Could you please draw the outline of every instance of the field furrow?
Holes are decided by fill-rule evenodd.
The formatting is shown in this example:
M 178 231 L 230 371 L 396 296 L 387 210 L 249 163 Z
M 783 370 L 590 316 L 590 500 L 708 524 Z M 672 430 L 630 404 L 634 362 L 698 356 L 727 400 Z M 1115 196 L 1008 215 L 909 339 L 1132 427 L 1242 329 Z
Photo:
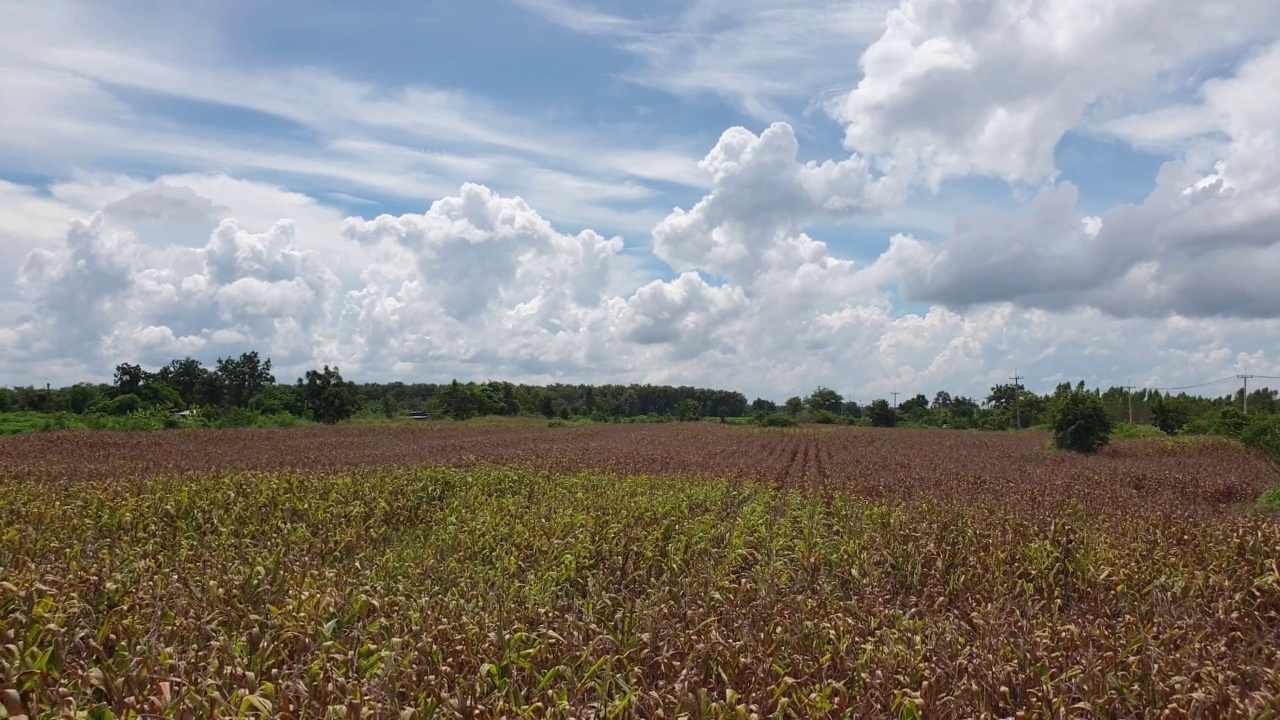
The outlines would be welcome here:
M 47 434 L 0 441 L 0 717 L 368 717 L 431 718 L 569 717 L 1265 717 L 1280 710 L 1280 522 L 1246 505 L 1280 476 L 1264 458 L 1228 442 L 1119 442 L 1095 458 L 1048 451 L 1042 435 L 827 428 L 774 430 L 707 424 L 559 428 L 455 425 L 137 434 Z

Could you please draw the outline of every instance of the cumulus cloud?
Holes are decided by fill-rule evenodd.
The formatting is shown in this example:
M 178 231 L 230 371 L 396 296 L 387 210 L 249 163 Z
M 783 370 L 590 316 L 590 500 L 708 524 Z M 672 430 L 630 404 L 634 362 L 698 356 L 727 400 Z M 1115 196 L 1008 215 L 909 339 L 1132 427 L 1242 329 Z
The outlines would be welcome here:
M 624 241 L 587 230 L 577 235 L 562 234 L 521 199 L 501 197 L 485 186 L 464 184 L 457 195 L 437 200 L 426 213 L 345 220 L 343 236 L 368 248 L 378 259 L 361 276 L 365 287 L 348 293 L 344 318 L 353 347 L 361 348 L 360 363 L 384 363 L 389 359 L 433 361 L 441 357 L 464 358 L 478 353 L 500 358 L 516 358 L 523 348 L 545 347 L 552 357 L 577 344 L 579 361 L 587 349 L 576 340 L 595 319 L 592 315 L 607 305 L 605 295 Z M 560 351 L 545 346 L 560 343 Z
M 575 304 L 594 304 L 609 280 L 609 259 L 623 248 L 620 237 L 608 240 L 588 229 L 574 238 L 559 234 L 521 199 L 501 198 L 484 186 L 465 184 L 458 196 L 439 200 L 423 215 L 381 216 L 371 221 L 349 218 L 344 225 L 344 236 L 368 246 L 388 241 L 410 252 L 424 276 L 432 278 L 432 289 L 441 308 L 454 319 L 465 320 L 495 302 L 518 297 L 522 301 L 550 284 L 565 286 Z
M 69 223 L 63 247 L 53 250 L 38 248 L 30 253 L 20 267 L 16 286 L 31 302 L 36 315 L 28 321 L 28 328 L 57 331 L 33 333 L 33 340 L 47 346 L 57 338 L 63 352 L 82 350 L 98 328 L 111 322 L 111 316 L 134 281 L 134 269 L 138 263 L 136 248 L 130 236 L 121 233 L 103 234 L 102 215 L 96 214 L 88 220 L 76 219 Z
M 1237 49 L 1255 40 L 1273 38 L 1280 23 L 1280 4 L 1261 2 L 1238 3 L 1227 0 L 977 0 L 961 3 L 944 0 L 905 0 L 888 15 L 885 32 L 860 58 L 863 77 L 851 94 L 835 107 L 835 116 L 847 123 L 846 146 L 875 158 L 886 171 L 921 179 L 934 188 L 946 178 L 977 174 L 1018 182 L 1041 182 L 1055 176 L 1054 151 L 1060 139 L 1083 121 L 1150 96 L 1154 82 L 1196 72 L 1196 62 L 1217 51 Z
M 132 233 L 107 230 L 102 212 L 70 222 L 60 247 L 35 249 L 28 254 L 19 271 L 16 287 L 27 302 L 15 325 L 14 350 L 30 361 L 66 357 L 109 364 L 126 359 L 154 363 L 188 354 L 222 349 L 227 340 L 248 341 L 288 359 L 306 347 L 291 345 L 290 333 L 306 334 L 327 324 L 340 283 L 315 255 L 298 250 L 293 241 L 293 223 L 282 220 L 266 232 L 256 234 L 241 229 L 234 220 L 222 220 L 202 248 L 155 247 L 142 243 Z
M 1274 3 L 1035 0 L 903 0 L 861 59 L 865 76 L 834 110 L 852 155 L 827 162 L 803 161 L 796 132 L 786 123 L 726 130 L 694 170 L 684 152 L 628 148 L 583 154 L 576 132 L 522 140 L 524 123 L 466 98 L 406 89 L 399 94 L 307 71 L 287 82 L 257 77 L 243 102 L 236 74 L 129 69 L 129 85 L 148 92 L 244 107 L 319 131 L 336 151 L 378 158 L 377 178 L 363 162 L 337 167 L 364 177 L 357 186 L 436 200 L 420 213 L 354 218 L 308 194 L 225 175 L 187 174 L 156 178 L 77 174 L 43 189 L 0 183 L 0 236 L 14 261 L 13 301 L 0 296 L 0 372 L 59 373 L 70 382 L 124 360 L 156 364 L 188 353 L 204 358 L 258 348 L 286 374 L 327 362 L 360 379 L 666 382 L 733 388 L 778 399 L 826 384 L 864 401 L 893 391 L 979 394 L 1018 367 L 1037 386 L 1081 378 L 1091 383 L 1182 384 L 1247 367 L 1280 375 L 1280 296 L 1269 290 L 1280 265 L 1280 86 L 1279 6 Z M 978 174 L 1033 187 L 1017 212 L 971 211 L 938 239 L 895 235 L 880 258 L 868 265 L 849 258 L 819 230 L 852 217 L 890 211 L 922 187 Z M 1168 157 L 1145 201 L 1105 209 L 1084 200 L 1076 185 L 1055 182 L 1054 151 L 1070 132 L 1098 133 Z M 182 162 L 226 161 L 230 167 L 280 170 L 277 153 L 235 160 L 237 149 L 163 133 L 159 146 L 113 134 L 99 137 L 115 154 L 187 145 Z M 64 84 L 73 69 L 112 119 L 121 114 L 99 82 L 102 71 L 72 54 L 49 61 Z M 489 185 L 422 178 L 422 152 L 400 142 L 462 141 L 472 155 L 432 154 L 429 163 Z M 787 69 L 805 60 L 787 56 L 764 86 L 741 86 L 740 101 L 758 113 L 784 93 Z M 703 198 L 655 215 L 656 179 L 706 189 Z M 567 213 L 578 223 L 651 229 L 649 248 L 562 222 Z M 653 30 L 593 14 L 581 29 L 653 40 Z M 747 4 L 755 39 L 770 35 L 777 10 Z M 846 12 L 809 3 L 799 30 Z M 287 156 L 293 176 L 332 176 L 336 166 L 307 169 L 303 156 Z M 422 113 L 442 106 L 466 109 L 422 130 Z M 1231 68 L 1207 80 L 1195 74 L 1211 55 Z M 562 3 L 531 2 L 568 22 L 579 16 Z M 754 67 L 756 55 L 745 52 L 722 68 Z M 703 3 L 713 26 L 732 11 Z M 58 118 L 79 104 L 39 105 Z M 37 149 L 57 148 L 66 129 L 61 127 Z M 649 249 L 657 262 L 637 268 Z
M 1242 64 L 1235 76 L 1205 82 L 1196 112 L 1214 119 L 1215 137 L 1196 144 L 1179 159 L 1165 164 L 1150 195 L 1139 205 L 1119 205 L 1095 218 L 1079 211 L 1077 189 L 1068 183 L 1041 191 L 1020 216 L 980 211 L 961 218 L 951 236 L 935 244 L 897 236 L 881 261 L 887 272 L 896 273 L 908 298 L 958 307 L 1006 300 L 1029 306 L 1057 309 L 1086 305 L 1120 316 L 1229 316 L 1267 318 L 1280 314 L 1280 296 L 1270 288 L 1280 265 L 1280 46 L 1276 43 Z
M 758 136 L 741 126 L 727 130 L 699 166 L 711 176 L 714 189 L 688 211 L 678 208 L 653 229 L 653 245 L 656 255 L 679 271 L 698 269 L 717 274 L 743 284 L 767 268 L 779 269 L 775 261 L 787 259 L 800 264 L 804 255 L 822 251 L 800 232 L 805 226 L 824 217 L 836 217 L 880 210 L 890 200 L 892 189 L 881 179 L 871 178 L 864 160 L 855 156 L 839 162 L 801 163 L 797 160 L 799 146 L 791 126 L 776 122 Z
M 420 215 L 347 220 L 345 242 L 363 246 L 373 259 L 354 281 L 341 281 L 327 255 L 301 249 L 309 243 L 292 222 L 280 221 L 256 233 L 227 218 L 216 223 L 200 247 L 156 247 L 124 231 L 109 231 L 103 214 L 73 222 L 59 246 L 30 252 L 22 270 L 22 309 L 6 317 L 0 367 L 56 369 L 72 382 L 125 360 L 156 364 L 188 354 L 207 359 L 249 349 L 263 350 L 288 374 L 320 362 L 339 363 L 353 378 L 425 380 L 504 378 L 529 381 L 668 382 L 734 388 L 779 399 L 823 383 L 866 401 L 894 389 L 975 393 L 1003 380 L 1010 359 L 1042 378 L 1179 382 L 1247 362 L 1254 370 L 1276 364 L 1274 354 L 1250 344 L 1256 337 L 1277 337 L 1275 320 L 1112 319 L 1096 311 L 1057 312 L 996 303 L 960 311 L 936 307 L 919 314 L 898 314 L 883 286 L 891 279 L 885 261 L 866 268 L 832 255 L 826 245 L 801 233 L 770 236 L 754 273 L 715 285 L 700 269 L 637 284 L 620 294 L 606 290 L 623 248 L 621 241 L 592 233 L 562 234 L 524 202 L 469 184 Z M 1166 349 L 1154 357 L 1136 358 L 1130 350 L 1135 342 Z M 491 278 L 476 274 L 476 262 L 493 270 Z M 712 193 L 727 192 L 723 176 Z

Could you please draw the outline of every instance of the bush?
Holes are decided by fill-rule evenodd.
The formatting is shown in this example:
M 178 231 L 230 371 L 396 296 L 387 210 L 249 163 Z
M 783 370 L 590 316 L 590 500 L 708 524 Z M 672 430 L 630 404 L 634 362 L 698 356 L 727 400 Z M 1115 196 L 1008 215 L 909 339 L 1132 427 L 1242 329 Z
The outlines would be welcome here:
M 580 427 L 592 425 L 593 421 L 589 417 L 581 416 L 576 416 L 571 419 L 555 419 L 548 422 L 548 428 Z
M 143 404 L 140 398 L 133 394 L 125 394 L 117 397 L 107 403 L 106 410 L 106 414 L 118 417 L 123 417 L 136 412 L 142 409 Z
M 684 399 L 678 405 L 676 411 L 677 418 L 684 422 L 697 421 L 701 420 L 703 416 L 703 412 L 702 408 L 698 402 L 692 399 Z
M 766 427 L 794 427 L 798 425 L 797 419 L 789 414 L 780 413 L 763 414 L 755 416 L 754 421 L 761 426 Z
M 215 420 L 215 426 L 221 428 L 249 428 L 257 426 L 261 417 L 260 413 L 244 408 L 230 408 L 223 411 L 219 417 Z
M 1065 395 L 1053 409 L 1051 420 L 1055 445 L 1059 449 L 1083 453 L 1095 453 L 1107 445 L 1114 428 L 1114 423 L 1100 397 L 1087 391 L 1077 390 Z
M 1115 426 L 1112 437 L 1116 439 L 1145 439 L 1166 437 L 1166 433 L 1156 427 L 1145 425 L 1121 423 Z M 1175 433 L 1167 433 L 1171 435 Z
M 1251 417 L 1240 435 L 1241 442 L 1247 446 L 1259 449 L 1270 459 L 1275 462 L 1280 462 L 1280 416 L 1270 415 L 1257 415 Z
M 840 424 L 840 418 L 832 412 L 825 410 L 818 410 L 813 413 L 812 422 L 819 424 Z
M 1248 418 L 1239 410 L 1233 407 L 1226 407 L 1221 410 L 1218 418 L 1214 423 L 1216 434 L 1221 434 L 1236 438 L 1240 438 L 1248 425 Z

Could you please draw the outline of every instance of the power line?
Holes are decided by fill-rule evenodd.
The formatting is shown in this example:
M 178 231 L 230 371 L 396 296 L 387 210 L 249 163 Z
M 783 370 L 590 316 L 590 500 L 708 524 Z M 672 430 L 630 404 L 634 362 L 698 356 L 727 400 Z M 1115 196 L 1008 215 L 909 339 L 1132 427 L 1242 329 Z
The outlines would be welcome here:
M 1232 381 L 1236 377 L 1227 377 L 1218 380 L 1202 383 L 1184 386 L 1170 387 L 1149 387 L 1144 389 L 1150 390 L 1162 391 L 1185 390 L 1206 387 Z

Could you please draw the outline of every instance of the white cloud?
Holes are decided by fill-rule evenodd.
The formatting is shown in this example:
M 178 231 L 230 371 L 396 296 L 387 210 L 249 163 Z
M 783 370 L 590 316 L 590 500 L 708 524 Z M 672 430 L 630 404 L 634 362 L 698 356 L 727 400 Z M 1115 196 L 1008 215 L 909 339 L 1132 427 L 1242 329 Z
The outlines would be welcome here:
M 886 32 L 864 52 L 860 62 L 864 75 L 848 98 L 836 106 L 836 116 L 848 124 L 846 146 L 878 159 L 884 169 L 918 178 L 935 187 L 947 178 L 976 174 L 1035 184 L 1055 177 L 1054 150 L 1062 136 L 1093 115 L 1105 115 L 1153 91 L 1153 84 L 1174 73 L 1193 74 L 1196 62 L 1213 52 L 1243 47 L 1252 40 L 1273 38 L 1280 27 L 1280 4 L 1222 0 L 977 0 L 960 4 L 946 0 L 905 0 L 890 14 Z M 1181 123 L 1194 127 L 1200 120 Z
M 1083 377 L 1089 384 L 1190 384 L 1238 370 L 1280 375 L 1280 300 L 1271 290 L 1280 262 L 1279 46 L 1261 44 L 1222 76 L 1204 81 L 1194 74 L 1204 57 L 1239 54 L 1254 40 L 1274 41 L 1280 9 L 1274 3 L 1024 0 L 904 0 L 886 26 L 880 5 L 803 2 L 784 11 L 763 2 L 693 1 L 671 21 L 623 18 L 556 0 L 520 0 L 560 25 L 620 40 L 644 62 L 632 79 L 680 94 L 719 92 L 758 115 L 850 87 L 852 60 L 863 43 L 866 75 L 838 106 L 853 156 L 825 162 L 803 161 L 792 124 L 728 129 L 701 161 L 657 130 L 585 129 L 558 116 L 495 106 L 476 95 L 417 84 L 381 85 L 306 66 L 243 68 L 227 61 L 211 23 L 137 25 L 70 2 L 18 5 L 0 35 L 0 100 L 33 111 L 0 118 L 0 166 L 60 178 L 42 188 L 0 183 L 0 258 L 11 260 L 13 301 L 0 296 L 0 374 L 16 382 L 71 381 L 107 374 L 122 359 L 154 365 L 188 353 L 205 358 L 257 348 L 274 359 L 282 377 L 325 362 L 363 379 L 671 382 L 733 388 L 778 399 L 826 384 L 865 401 L 892 391 L 979 394 L 1018 367 L 1034 388 Z M 910 190 L 974 174 L 1041 186 L 1019 212 L 970 211 L 936 242 L 898 234 L 873 264 L 844 258 L 817 230 L 862 215 L 894 232 Z M 1054 184 L 1054 151 L 1064 133 L 1096 132 L 1172 156 L 1143 204 L 1099 209 L 1068 183 Z M 139 94 L 255 113 L 298 132 L 192 129 L 128 100 Z M 366 194 L 393 194 L 429 205 L 425 212 L 350 218 L 319 196 L 361 205 Z M 655 211 L 661 181 L 707 189 L 704 198 L 667 212 Z M 584 227 L 649 235 L 660 268 L 643 266 L 643 250 Z M 192 171 L 132 175 L 91 171 L 123 161 Z M 310 193 L 293 191 L 299 178 L 333 185 Z M 931 307 L 905 313 L 894 291 Z M 251 180 L 258 172 L 287 179 L 270 184 Z
M 27 301 L 12 321 L 10 351 L 29 362 L 70 359 L 92 366 L 107 367 L 124 359 L 155 363 L 192 352 L 211 352 L 226 341 L 251 342 L 287 362 L 309 359 L 306 346 L 296 344 L 295 333 L 323 332 L 332 325 L 333 303 L 341 283 L 316 254 L 297 249 L 292 221 L 280 221 L 265 233 L 255 234 L 241 229 L 234 220 L 223 220 L 201 248 L 147 245 L 130 232 L 108 230 L 106 216 L 99 211 L 86 220 L 71 220 L 60 247 L 32 249 L 19 270 L 16 288 Z M 161 217 L 173 207 L 165 193 L 140 193 L 129 197 L 134 206 L 149 205 L 146 217 Z
M 198 246 L 149 244 L 122 230 L 108 232 L 105 214 L 73 223 L 59 247 L 32 251 L 22 269 L 24 301 L 4 314 L 0 369 L 16 380 L 66 382 L 108 375 L 113 364 L 127 360 L 156 365 L 187 353 L 210 360 L 217 356 L 257 348 L 275 360 L 283 378 L 324 362 L 340 364 L 350 376 L 368 379 L 482 379 L 667 382 L 734 388 L 779 399 L 825 384 L 866 401 L 891 391 L 979 393 L 1004 379 L 1015 362 L 1034 384 L 1083 377 L 1091 383 L 1197 382 L 1247 364 L 1255 372 L 1280 369 L 1275 341 L 1280 329 L 1274 320 L 1114 319 L 1092 310 L 1056 312 L 1019 308 L 1003 303 L 956 312 L 937 307 L 922 314 L 896 315 L 886 293 L 885 263 L 862 267 L 831 255 L 824 244 L 801 233 L 780 235 L 764 245 L 757 270 L 716 286 L 698 268 L 665 280 L 634 280 L 626 291 L 613 290 L 621 243 L 590 232 L 562 234 L 524 202 L 469 184 L 420 215 L 347 220 L 344 241 L 371 257 L 357 278 L 340 279 L 333 256 L 310 251 L 297 223 L 277 222 L 255 231 L 224 217 Z M 123 206 L 145 221 L 174 208 L 171 183 L 154 192 L 135 192 Z M 237 217 L 237 207 L 182 192 L 179 209 L 220 207 Z M 732 192 L 734 173 L 723 172 L 712 195 Z M 725 154 L 717 151 L 707 165 L 713 173 L 724 169 Z M 795 182 L 794 174 L 766 175 L 784 186 Z M 1164 349 L 1145 356 L 1132 352 L 1138 346 Z M 725 242 L 756 242 L 729 232 Z
M 63 233 L 69 214 L 67 206 L 55 199 L 45 197 L 34 188 L 0 180 L 0 299 L 5 296 L 5 284 L 14 282 L 16 270 L 29 252 L 38 247 L 49 245 Z
M 654 253 L 677 270 L 704 269 L 743 284 L 767 267 L 789 270 L 799 266 L 813 241 L 801 235 L 801 228 L 818 219 L 875 211 L 888 203 L 892 189 L 869 176 L 865 163 L 856 157 L 839 162 L 798 163 L 798 144 L 791 127 L 777 122 L 758 136 L 741 127 L 728 129 L 700 166 L 713 177 L 713 190 L 689 211 L 677 209 L 653 229 Z M 797 264 L 778 267 L 775 263 L 786 258 Z
M 0 163 L 26 171 L 62 177 L 79 168 L 145 163 L 175 171 L 284 175 L 354 195 L 369 194 L 415 199 L 442 196 L 464 181 L 484 182 L 537 198 L 552 214 L 582 222 L 607 222 L 621 230 L 646 230 L 617 205 L 653 198 L 645 183 L 701 184 L 693 150 L 680 136 L 570 125 L 553 113 L 502 109 L 472 93 L 417 84 L 379 85 L 310 66 L 270 65 L 249 72 L 197 28 L 218 26 L 203 10 L 156 14 L 147 9 L 147 21 L 131 24 L 116 16 L 144 12 L 135 7 L 106 10 L 73 0 L 51 0 L 36 6 L 15 6 L 0 31 L 0 104 L 26 110 L 0 117 Z M 202 113 L 235 109 L 249 119 L 234 128 L 174 121 L 161 108 L 185 103 L 207 103 Z M 255 116 L 269 125 L 258 129 Z
M 1019 217 L 979 211 L 958 220 L 954 234 L 939 243 L 921 242 L 908 237 L 896 237 L 880 263 L 898 276 L 909 298 L 961 307 L 984 302 L 1012 301 L 1029 306 L 1062 309 L 1086 305 L 1120 316 L 1227 316 L 1269 318 L 1280 314 L 1280 296 L 1271 289 L 1280 268 L 1280 45 L 1276 43 L 1243 64 L 1235 76 L 1204 83 L 1199 113 L 1215 119 L 1214 129 L 1224 140 L 1205 140 L 1162 168 L 1156 187 L 1141 206 L 1117 206 L 1097 217 L 1084 217 L 1077 208 L 1077 189 L 1069 183 L 1042 191 Z
M 585 2 L 569 3 L 562 0 L 514 0 L 517 4 L 541 15 L 544 19 L 581 33 L 611 38 L 640 61 L 640 66 L 624 75 L 629 80 L 681 96 L 708 94 L 721 96 L 760 121 L 798 120 L 793 106 L 807 107 L 816 97 L 831 97 L 849 89 L 848 64 L 883 30 L 886 11 L 894 5 L 887 0 L 832 3 L 828 0 L 794 0 L 783 5 L 765 0 L 692 0 L 676 13 L 640 19 L 626 18 L 599 11 Z

